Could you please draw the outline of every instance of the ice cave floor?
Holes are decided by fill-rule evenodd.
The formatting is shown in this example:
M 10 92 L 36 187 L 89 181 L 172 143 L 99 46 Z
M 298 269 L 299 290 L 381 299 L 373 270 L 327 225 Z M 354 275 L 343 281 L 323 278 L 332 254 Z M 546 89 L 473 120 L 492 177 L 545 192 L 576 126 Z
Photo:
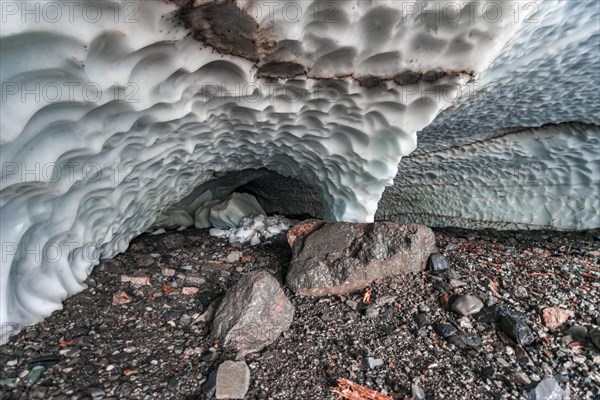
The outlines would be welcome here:
M 262 352 L 246 355 L 251 377 L 246 399 L 335 399 L 339 396 L 331 391 L 341 377 L 378 392 L 382 399 L 418 398 L 424 393 L 427 399 L 520 399 L 537 388 L 545 377 L 561 391 L 568 389 L 572 399 L 597 399 L 600 394 L 599 353 L 600 297 L 600 231 L 561 233 L 510 231 L 435 229 L 436 245 L 449 261 L 451 269 L 438 275 L 429 271 L 385 279 L 370 286 L 370 305 L 363 302 L 366 292 L 318 298 L 296 296 L 285 290 L 296 311 L 291 327 Z M 190 229 L 184 231 L 137 237 L 126 252 L 99 264 L 86 281 L 89 288 L 65 301 L 64 308 L 37 325 L 27 327 L 0 348 L 2 398 L 146 398 L 203 399 L 214 392 L 207 377 L 224 361 L 236 356 L 215 342 L 201 316 L 211 302 L 247 272 L 264 269 L 282 281 L 290 260 L 290 250 L 283 233 L 258 246 L 230 245 L 226 240 L 208 236 L 208 230 Z M 485 316 L 462 317 L 447 307 L 450 301 L 463 293 L 478 297 L 489 307 L 483 310 L 511 309 L 532 331 L 533 343 L 519 346 Z M 548 328 L 542 310 L 550 307 L 562 308 L 566 320 L 552 332 Z

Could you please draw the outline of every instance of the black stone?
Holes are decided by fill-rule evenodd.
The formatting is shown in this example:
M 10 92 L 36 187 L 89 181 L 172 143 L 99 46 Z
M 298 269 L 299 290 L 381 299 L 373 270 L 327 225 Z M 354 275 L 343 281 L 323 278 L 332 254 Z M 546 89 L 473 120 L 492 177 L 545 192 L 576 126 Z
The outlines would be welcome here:
M 437 323 L 435 324 L 434 325 L 434 329 L 436 333 L 440 336 L 444 338 L 447 338 L 454 335 L 458 332 L 457 328 L 455 327 L 451 324 L 445 323 L 447 324 L 441 324 Z
M 439 253 L 433 253 L 435 254 L 431 254 L 428 260 L 428 269 L 433 272 L 437 272 L 444 271 L 449 269 L 449 264 L 446 258 L 446 257 Z
M 508 313 L 506 309 L 499 305 L 495 304 L 491 306 L 485 307 L 478 313 L 474 315 L 475 319 L 480 322 L 491 323 L 495 323 L 499 321 L 501 317 L 507 315 Z
M 167 389 L 171 391 L 175 391 L 177 388 L 178 382 L 177 378 L 173 377 L 171 377 L 168 382 L 167 387 Z
M 210 374 L 207 380 L 203 385 L 202 383 L 201 389 L 202 393 L 208 398 L 212 398 L 214 395 L 216 391 L 216 386 L 217 370 L 213 370 Z
M 527 345 L 532 343 L 534 339 L 533 333 L 527 324 L 521 319 L 517 317 L 510 315 L 506 315 L 501 317 L 499 321 L 499 325 L 503 332 L 507 334 L 509 337 L 517 343 L 523 345 Z
M 114 396 L 119 399 L 124 398 L 129 398 L 134 389 L 134 387 L 131 383 L 125 382 L 124 381 L 114 392 Z
M 428 315 L 424 313 L 419 312 L 414 314 L 414 318 L 418 326 L 421 327 L 429 325 L 431 325 L 432 322 Z

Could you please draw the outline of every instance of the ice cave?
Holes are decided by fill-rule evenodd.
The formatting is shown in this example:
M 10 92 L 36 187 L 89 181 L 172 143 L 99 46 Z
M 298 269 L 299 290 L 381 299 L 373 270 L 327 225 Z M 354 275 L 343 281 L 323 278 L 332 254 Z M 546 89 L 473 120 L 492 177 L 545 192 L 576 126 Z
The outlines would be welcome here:
M 393 221 L 439 227 L 566 231 L 600 228 L 600 7 L 596 1 L 390 0 L 151 0 L 89 0 L 85 1 L 2 1 L 0 76 L 2 83 L 0 134 L 1 173 L 0 210 L 2 245 L 0 312 L 3 342 L 23 327 L 38 322 L 62 307 L 63 300 L 87 288 L 84 282 L 98 262 L 124 252 L 134 238 L 146 233 L 210 227 L 215 235 L 257 243 L 288 228 L 286 220 L 271 215 L 353 222 Z

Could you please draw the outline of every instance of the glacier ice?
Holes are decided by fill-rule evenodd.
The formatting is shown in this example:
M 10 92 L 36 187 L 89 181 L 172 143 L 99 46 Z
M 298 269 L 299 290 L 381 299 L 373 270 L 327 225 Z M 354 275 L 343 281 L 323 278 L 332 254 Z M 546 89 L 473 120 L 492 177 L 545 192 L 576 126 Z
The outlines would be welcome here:
M 397 0 L 302 2 L 179 0 L 175 2 L 92 0 L 85 2 L 51 2 L 62 10 L 60 22 L 43 15 L 44 2 L 30 2 L 42 15 L 31 15 L 17 2 L 3 3 L 0 70 L 3 96 L 0 123 L 2 261 L 0 275 L 0 320 L 3 334 L 43 318 L 60 307 L 63 299 L 85 288 L 84 280 L 99 261 L 125 250 L 132 238 L 148 230 L 210 224 L 210 210 L 242 185 L 261 179 L 264 169 L 316 189 L 290 208 L 331 219 L 372 222 L 377 212 L 396 218 L 409 209 L 393 194 L 378 212 L 378 204 L 386 187 L 403 178 L 401 159 L 416 150 L 418 130 L 422 144 L 410 164 L 428 169 L 436 159 L 418 155 L 421 151 L 456 157 L 443 143 L 469 144 L 469 139 L 487 135 L 498 127 L 540 126 L 544 123 L 587 119 L 598 98 L 586 104 L 583 98 L 570 109 L 568 102 L 548 98 L 557 85 L 570 85 L 582 73 L 571 49 L 583 42 L 591 59 L 598 36 L 589 28 L 598 18 L 592 2 L 402 1 Z M 537 112 L 528 114 L 529 103 L 504 118 L 505 108 L 493 113 L 491 96 L 465 96 L 464 90 L 486 79 L 504 84 L 524 74 L 532 64 L 544 80 L 544 90 L 534 98 Z M 587 159 L 562 169 L 587 185 L 594 182 L 594 160 Z M 546 77 L 554 65 L 541 62 L 569 58 L 576 76 Z M 586 202 L 574 203 L 585 210 L 566 212 L 557 221 L 571 221 L 587 214 L 597 203 L 597 192 Z M 576 128 L 578 137 L 541 148 L 535 156 L 545 159 L 562 145 L 579 144 L 583 134 Z M 481 210 L 474 218 L 493 219 L 486 204 L 476 204 Z M 558 205 L 548 201 L 543 214 L 546 224 Z M 433 221 L 446 211 L 434 205 L 427 209 Z M 548 120 L 555 103 L 559 103 L 560 120 Z M 511 212 L 498 218 L 509 221 L 524 218 Z M 500 143 L 483 160 L 498 158 Z M 538 39 L 546 35 L 560 44 L 555 47 Z M 457 159 L 450 167 L 463 168 L 470 161 Z M 428 190 L 412 192 L 433 200 Z M 587 226 L 598 221 L 586 216 Z M 448 106 L 438 121 L 426 128 Z M 594 157 L 582 149 L 581 157 Z M 532 197 L 540 192 L 530 187 Z

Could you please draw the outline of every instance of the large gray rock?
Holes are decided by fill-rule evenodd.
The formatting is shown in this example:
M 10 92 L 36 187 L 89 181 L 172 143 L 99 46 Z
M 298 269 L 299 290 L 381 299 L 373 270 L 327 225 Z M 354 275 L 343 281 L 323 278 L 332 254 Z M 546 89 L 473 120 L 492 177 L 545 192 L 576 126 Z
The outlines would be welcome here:
M 297 294 L 316 296 L 350 293 L 364 288 L 377 279 L 424 270 L 429 256 L 435 249 L 435 237 L 432 231 L 423 225 L 386 222 L 378 222 L 369 224 L 340 222 L 326 223 L 317 223 L 310 221 L 291 228 L 288 239 L 292 247 L 292 259 L 286 282 L 289 288 Z M 290 240 L 290 234 L 294 234 L 294 241 Z
M 212 333 L 223 345 L 235 347 L 241 355 L 262 350 L 266 346 L 275 341 L 282 332 L 288 329 L 293 320 L 294 308 L 275 278 L 265 271 L 256 271 L 248 274 L 239 280 L 227 293 L 216 311 L 212 325 Z
M 244 399 L 249 387 L 250 381 L 250 371 L 247 365 L 244 361 L 237 362 L 231 361 L 225 361 L 218 368 L 216 379 L 216 399 Z

